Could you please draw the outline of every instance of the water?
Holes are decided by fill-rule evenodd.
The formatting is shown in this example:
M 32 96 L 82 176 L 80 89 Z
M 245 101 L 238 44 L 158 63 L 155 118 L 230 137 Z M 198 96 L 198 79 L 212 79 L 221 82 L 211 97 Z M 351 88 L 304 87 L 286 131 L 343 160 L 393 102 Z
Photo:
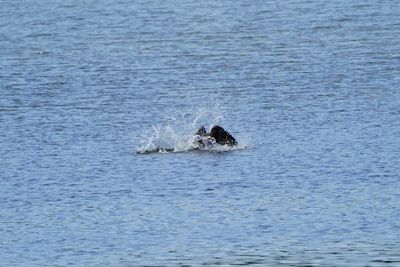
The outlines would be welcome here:
M 397 1 L 283 1 L 42 1 L 2 1 L 0 11 L 0 152 L 0 266 L 221 266 L 244 265 L 275 266 L 400 266 L 400 109 L 400 7 Z M 136 155 L 137 150 L 153 144 L 179 144 L 180 137 L 188 137 L 201 123 L 209 127 L 216 123 L 222 125 L 238 139 L 243 148 L 232 151 L 189 152 Z

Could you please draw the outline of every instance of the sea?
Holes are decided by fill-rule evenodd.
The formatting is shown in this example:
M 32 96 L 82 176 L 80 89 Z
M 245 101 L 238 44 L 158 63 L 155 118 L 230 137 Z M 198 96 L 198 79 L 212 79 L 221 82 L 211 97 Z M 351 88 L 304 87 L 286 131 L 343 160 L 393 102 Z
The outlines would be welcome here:
M 188 0 L 60 0 L 22 1 L 0 0 L 0 266 L 114 266 L 119 267 L 194 266 L 400 266 L 400 2 L 391 0 L 333 1 L 301 0 L 206 0 L 202 1 Z M 239 146 L 194 150 L 189 140 L 202 124 L 208 129 L 219 124 L 237 139 Z M 158 148 L 174 148 L 156 152 Z

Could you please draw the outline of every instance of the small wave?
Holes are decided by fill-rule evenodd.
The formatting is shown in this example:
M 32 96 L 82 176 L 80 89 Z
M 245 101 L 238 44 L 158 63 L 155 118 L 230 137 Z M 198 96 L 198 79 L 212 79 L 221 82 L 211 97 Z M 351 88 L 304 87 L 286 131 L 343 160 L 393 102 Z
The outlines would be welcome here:
M 172 153 L 193 152 L 193 151 L 200 152 L 227 152 L 237 150 L 241 150 L 249 148 L 248 147 L 248 146 L 243 144 L 239 144 L 239 145 L 231 147 L 232 146 L 224 145 L 216 145 L 212 147 L 200 148 L 194 147 L 194 146 L 183 149 L 181 148 L 164 148 L 158 147 L 150 149 L 145 149 L 137 150 L 136 153 L 139 154 L 148 154 L 161 153 L 159 154 Z

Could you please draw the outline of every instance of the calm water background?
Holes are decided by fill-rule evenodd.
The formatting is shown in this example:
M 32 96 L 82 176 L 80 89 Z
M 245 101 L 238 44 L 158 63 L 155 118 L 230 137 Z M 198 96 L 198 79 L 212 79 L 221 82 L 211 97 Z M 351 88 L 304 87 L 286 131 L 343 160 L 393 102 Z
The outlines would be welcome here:
M 35 1 L 4 1 L 0 3 L 0 152 L 0 266 L 184 266 L 215 265 L 308 266 L 400 266 L 400 6 L 398 1 L 302 1 L 79 1 L 75 0 Z M 221 153 L 209 152 L 136 155 L 135 151 L 151 126 L 169 126 L 177 134 L 188 135 L 194 127 L 201 106 L 211 111 L 199 121 L 209 126 L 213 122 L 219 122 L 234 135 L 247 140 L 248 149 Z

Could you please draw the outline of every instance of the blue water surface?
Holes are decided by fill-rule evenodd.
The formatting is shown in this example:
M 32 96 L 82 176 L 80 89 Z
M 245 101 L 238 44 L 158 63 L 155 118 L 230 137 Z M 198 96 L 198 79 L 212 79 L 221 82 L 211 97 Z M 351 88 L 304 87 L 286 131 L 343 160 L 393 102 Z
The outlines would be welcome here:
M 0 266 L 222 266 L 245 265 L 274 266 L 400 266 L 400 6 L 398 1 L 318 1 L 314 0 L 262 1 L 196 1 L 192 0 L 164 1 L 79 1 L 75 0 L 33 1 L 5 1 L 0 6 Z M 191 135 L 202 123 L 208 127 L 215 123 L 222 125 L 243 144 L 242 150 L 226 151 L 136 154 L 137 150 L 150 145 L 166 144 Z

